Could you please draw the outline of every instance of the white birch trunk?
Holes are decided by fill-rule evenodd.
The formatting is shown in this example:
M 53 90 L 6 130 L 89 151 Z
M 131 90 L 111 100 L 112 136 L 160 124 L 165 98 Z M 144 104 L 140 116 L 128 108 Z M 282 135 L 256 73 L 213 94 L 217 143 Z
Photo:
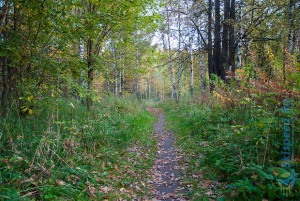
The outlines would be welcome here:
M 117 72 L 116 57 L 116 50 L 114 46 L 113 49 L 113 56 L 114 60 L 113 62 L 114 78 L 114 95 L 117 96 L 118 91 L 117 87 L 118 89 L 117 80 Z
M 120 71 L 119 74 L 119 93 L 122 94 L 122 71 Z
M 169 11 L 165 11 L 167 12 L 167 39 L 169 55 L 169 69 L 171 85 L 172 94 L 172 98 L 174 98 L 175 100 L 176 96 L 175 85 L 173 71 L 173 64 L 171 60 L 172 60 L 171 56 L 171 52 L 170 35 L 170 26 L 169 15 Z
M 178 57 L 180 57 L 181 49 L 181 17 L 180 4 L 180 0 L 178 0 L 178 20 L 177 18 L 178 22 Z M 180 65 L 178 65 L 177 78 L 177 100 L 179 100 L 181 93 L 181 69 Z
M 187 22 L 188 26 L 189 42 L 190 59 L 191 60 L 190 73 L 190 90 L 191 94 L 193 94 L 194 88 L 194 68 L 193 53 L 193 49 L 192 45 L 193 41 L 193 37 L 191 32 L 190 23 L 190 18 L 188 14 Z M 187 3 L 187 8 L 186 12 L 189 13 L 189 10 L 188 5 Z
M 199 69 L 200 81 L 200 85 L 202 97 L 204 97 L 205 93 L 205 89 L 204 76 L 204 69 L 203 56 L 201 51 L 202 45 L 200 33 L 199 32 L 197 36 L 198 44 L 199 60 Z M 199 28 L 201 31 L 201 17 L 199 20 Z
M 150 100 L 151 96 L 151 77 L 148 77 L 148 97 Z
M 111 91 L 110 87 L 110 83 L 109 74 L 109 69 L 107 66 L 106 70 L 106 74 L 107 84 L 107 94 L 110 95 L 110 89 Z
M 177 89 L 178 87 L 177 94 L 177 101 L 179 101 L 181 94 L 181 73 L 182 73 L 180 65 L 178 66 L 177 77 Z

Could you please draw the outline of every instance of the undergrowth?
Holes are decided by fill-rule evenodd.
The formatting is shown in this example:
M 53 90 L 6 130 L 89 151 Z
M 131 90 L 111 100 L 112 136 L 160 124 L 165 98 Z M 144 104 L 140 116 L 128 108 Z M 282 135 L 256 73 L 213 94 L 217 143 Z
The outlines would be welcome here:
M 300 198 L 300 182 L 299 178 L 300 166 L 300 146 L 299 127 L 297 127 L 299 120 L 299 102 L 295 101 L 293 106 L 295 114 L 295 160 L 292 165 L 295 171 L 294 173 L 287 172 L 281 168 L 281 154 L 283 143 L 283 123 L 281 119 L 283 115 L 281 111 L 282 103 L 276 99 L 275 94 L 262 94 L 263 100 L 268 99 L 268 101 L 261 101 L 260 97 L 250 97 L 238 90 L 239 94 L 231 97 L 240 97 L 235 100 L 234 105 L 223 105 L 214 94 L 209 101 L 200 102 L 190 99 L 181 100 L 179 103 L 173 102 L 166 102 L 159 105 L 165 109 L 169 125 L 177 134 L 177 143 L 183 151 L 185 160 L 188 167 L 185 173 L 186 177 L 184 182 L 188 189 L 186 194 L 190 200 L 209 200 L 212 198 L 218 200 L 276 200 L 280 199 L 297 200 Z M 296 180 L 295 185 L 291 188 L 282 186 L 278 181 L 293 173 Z
M 55 99 L 47 101 L 43 100 L 27 115 L 20 116 L 15 110 L 16 106 L 12 105 L 8 116 L 0 120 L 0 200 L 88 200 L 92 199 L 101 200 L 107 199 L 112 200 L 122 198 L 131 198 L 147 194 L 146 188 L 143 184 L 144 177 L 143 172 L 151 166 L 155 155 L 155 141 L 151 136 L 155 117 L 146 111 L 143 104 L 127 99 L 107 99 L 95 104 L 90 112 L 81 103 L 74 100 Z

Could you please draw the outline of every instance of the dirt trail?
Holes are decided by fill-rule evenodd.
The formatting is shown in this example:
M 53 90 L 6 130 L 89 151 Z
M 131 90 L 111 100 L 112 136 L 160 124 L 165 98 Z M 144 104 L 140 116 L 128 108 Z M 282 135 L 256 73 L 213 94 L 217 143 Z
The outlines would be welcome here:
M 178 163 L 180 156 L 178 152 L 174 146 L 174 142 L 173 133 L 164 129 L 165 118 L 161 109 L 148 108 L 149 111 L 154 113 L 157 115 L 158 121 L 154 126 L 155 134 L 159 141 L 157 154 L 156 158 L 155 163 L 151 171 L 153 183 L 155 187 L 154 193 L 155 193 L 153 200 L 179 201 L 183 201 L 185 200 L 181 194 L 185 190 L 181 187 L 180 182 L 179 173 L 180 175 L 180 167 Z

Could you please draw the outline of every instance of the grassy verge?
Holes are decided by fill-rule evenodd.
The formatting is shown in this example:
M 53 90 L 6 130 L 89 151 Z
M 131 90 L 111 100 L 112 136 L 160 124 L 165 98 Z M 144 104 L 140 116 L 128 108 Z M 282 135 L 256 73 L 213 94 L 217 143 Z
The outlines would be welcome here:
M 210 200 L 210 198 L 218 200 L 261 200 L 266 199 L 271 200 L 282 199 L 297 200 L 300 196 L 300 182 L 298 173 L 300 172 L 299 149 L 300 139 L 297 133 L 299 133 L 299 128 L 295 127 L 295 163 L 293 164 L 296 180 L 293 188 L 290 187 L 284 188 L 278 183 L 279 179 L 284 179 L 285 175 L 292 174 L 283 171 L 280 167 L 281 152 L 283 144 L 283 125 L 279 108 L 275 106 L 260 104 L 253 100 L 246 99 L 236 103 L 235 107 L 226 107 L 216 102 L 204 103 L 194 103 L 188 100 L 177 103 L 166 103 L 161 105 L 165 110 L 169 127 L 173 129 L 177 134 L 177 143 L 181 148 L 185 154 L 184 158 L 188 168 L 186 169 L 184 181 L 185 185 L 188 189 L 188 196 L 190 200 Z M 296 115 L 296 126 L 298 120 Z
M 63 100 L 52 100 L 46 105 L 41 104 L 33 110 L 33 114 L 22 117 L 13 112 L 14 105 L 6 119 L 0 119 L 0 200 L 88 200 L 92 199 L 101 200 L 107 199 L 112 200 L 121 198 L 125 199 L 137 197 L 147 194 L 147 190 L 143 181 L 145 170 L 152 166 L 155 151 L 156 141 L 151 137 L 155 117 L 146 111 L 143 104 L 124 99 L 108 99 L 96 104 L 89 113 L 82 104 L 74 101 L 70 102 Z

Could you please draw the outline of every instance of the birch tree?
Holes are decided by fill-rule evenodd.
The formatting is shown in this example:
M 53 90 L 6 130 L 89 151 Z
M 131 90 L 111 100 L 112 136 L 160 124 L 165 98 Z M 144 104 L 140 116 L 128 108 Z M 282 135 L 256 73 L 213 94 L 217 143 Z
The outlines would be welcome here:
M 194 90 L 194 66 L 193 49 L 193 37 L 190 23 L 191 19 L 191 14 L 188 3 L 186 3 L 187 25 L 188 29 L 189 45 L 190 62 L 190 93 L 193 94 Z
M 171 85 L 171 89 L 172 93 L 171 91 L 172 98 L 176 99 L 176 94 L 174 78 L 173 71 L 173 66 L 171 50 L 170 32 L 170 18 L 168 9 L 166 6 L 166 15 L 167 31 L 167 43 L 168 49 L 169 59 L 168 63 L 169 61 L 168 67 L 169 65 L 169 70 Z

